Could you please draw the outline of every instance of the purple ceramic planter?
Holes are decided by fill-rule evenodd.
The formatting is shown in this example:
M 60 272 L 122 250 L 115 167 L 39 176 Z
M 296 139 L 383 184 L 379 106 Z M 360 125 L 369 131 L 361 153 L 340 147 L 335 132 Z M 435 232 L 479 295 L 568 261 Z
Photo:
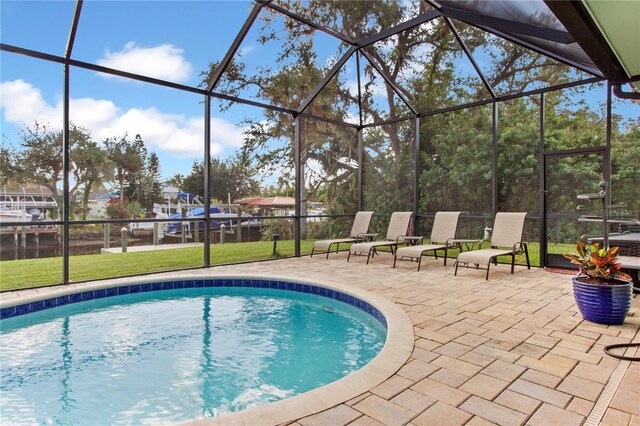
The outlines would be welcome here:
M 581 313 L 586 320 L 600 324 L 613 325 L 622 325 L 631 305 L 632 291 L 632 282 L 627 282 L 616 284 L 591 284 L 578 281 L 582 277 L 577 276 L 572 278 L 573 284 L 573 288 L 575 300 Z

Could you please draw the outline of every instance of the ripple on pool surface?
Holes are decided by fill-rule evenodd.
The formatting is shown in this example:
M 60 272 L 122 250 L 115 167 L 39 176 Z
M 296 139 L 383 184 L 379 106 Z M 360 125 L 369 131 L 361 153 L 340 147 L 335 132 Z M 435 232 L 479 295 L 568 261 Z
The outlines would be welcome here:
M 0 340 L 0 390 L 2 398 L 1 418 L 6 422 L 71 423 L 116 423 L 174 422 L 218 415 L 273 401 L 304 392 L 336 380 L 365 365 L 382 349 L 386 330 L 376 319 L 353 306 L 331 299 L 310 294 L 275 289 L 220 287 L 158 291 L 113 297 L 59 307 L 2 321 Z

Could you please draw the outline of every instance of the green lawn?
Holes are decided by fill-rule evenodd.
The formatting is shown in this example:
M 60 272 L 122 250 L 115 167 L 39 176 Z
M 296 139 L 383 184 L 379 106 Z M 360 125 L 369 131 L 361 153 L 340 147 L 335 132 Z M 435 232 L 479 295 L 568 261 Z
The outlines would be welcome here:
M 177 249 L 115 254 L 80 255 L 70 257 L 70 280 L 74 282 L 106 278 L 110 278 L 185 268 L 195 268 L 203 265 L 203 251 L 201 247 L 190 247 Z M 0 291 L 30 287 L 50 285 L 60 283 L 62 274 L 62 257 L 4 261 L 0 262 Z M 261 242 L 236 243 L 211 245 L 211 264 L 217 265 L 275 258 L 272 255 L 273 242 Z M 278 257 L 294 256 L 294 241 L 278 241 Z M 529 247 L 531 266 L 539 266 L 539 244 L 532 242 Z M 550 250 L 557 253 L 565 253 L 575 249 L 572 244 L 550 246 Z M 313 240 L 301 241 L 301 252 L 308 255 L 311 251 Z M 524 255 L 520 255 L 515 259 L 518 264 L 525 264 Z M 499 262 L 510 263 L 510 257 L 499 258 Z M 456 258 L 458 251 L 449 251 L 449 257 Z
M 203 250 L 200 246 L 149 252 L 138 252 L 111 254 L 79 255 L 70 257 L 70 280 L 74 282 L 97 279 L 126 276 L 145 273 L 166 271 L 174 269 L 199 267 L 203 265 Z M 61 282 L 62 272 L 62 257 L 57 257 L 4 261 L 0 262 L 0 291 L 55 284 Z M 217 265 L 275 258 L 272 254 L 273 242 L 260 242 L 238 243 L 211 246 L 211 263 Z M 294 241 L 279 241 L 277 247 L 279 257 L 294 256 Z M 310 253 L 313 241 L 302 241 L 301 250 L 303 254 Z

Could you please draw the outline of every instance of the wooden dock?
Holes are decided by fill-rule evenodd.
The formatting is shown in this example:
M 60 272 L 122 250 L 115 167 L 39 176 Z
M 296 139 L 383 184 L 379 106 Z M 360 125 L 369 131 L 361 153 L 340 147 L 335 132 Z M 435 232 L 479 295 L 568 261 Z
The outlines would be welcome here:
M 165 244 L 155 245 L 133 246 L 127 246 L 127 252 L 143 252 L 161 250 L 166 250 L 184 248 L 197 247 L 201 247 L 205 244 L 201 243 L 185 243 L 181 244 Z M 101 251 L 102 254 L 115 254 L 122 253 L 122 247 L 115 247 L 113 248 L 102 248 Z
M 24 245 L 26 243 L 27 236 L 33 236 L 38 243 L 40 235 L 53 235 L 57 240 L 60 236 L 59 227 L 55 225 L 36 226 L 27 226 L 0 226 L 0 236 L 11 236 L 12 241 L 17 244 L 20 239 Z

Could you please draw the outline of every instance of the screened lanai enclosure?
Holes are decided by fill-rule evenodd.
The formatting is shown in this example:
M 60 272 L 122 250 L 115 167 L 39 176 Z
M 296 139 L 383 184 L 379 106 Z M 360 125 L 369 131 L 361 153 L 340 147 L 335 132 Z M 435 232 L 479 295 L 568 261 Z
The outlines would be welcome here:
M 436 211 L 463 211 L 457 237 L 477 240 L 487 235 L 497 211 L 527 211 L 525 237 L 535 266 L 565 266 L 562 256 L 581 235 L 600 235 L 602 224 L 583 218 L 599 206 L 577 201 L 577 194 L 598 192 L 598 182 L 607 181 L 613 221 L 640 217 L 640 107 L 636 91 L 639 79 L 638 63 L 625 62 L 624 50 L 638 43 L 605 33 L 606 11 L 599 2 L 429 0 L 425 1 L 127 1 L 28 2 L 2 1 L 2 155 L 1 290 L 5 290 L 310 254 L 313 241 L 348 233 L 356 211 L 375 210 L 371 232 L 384 233 L 392 211 L 414 212 L 413 235 L 428 235 Z

